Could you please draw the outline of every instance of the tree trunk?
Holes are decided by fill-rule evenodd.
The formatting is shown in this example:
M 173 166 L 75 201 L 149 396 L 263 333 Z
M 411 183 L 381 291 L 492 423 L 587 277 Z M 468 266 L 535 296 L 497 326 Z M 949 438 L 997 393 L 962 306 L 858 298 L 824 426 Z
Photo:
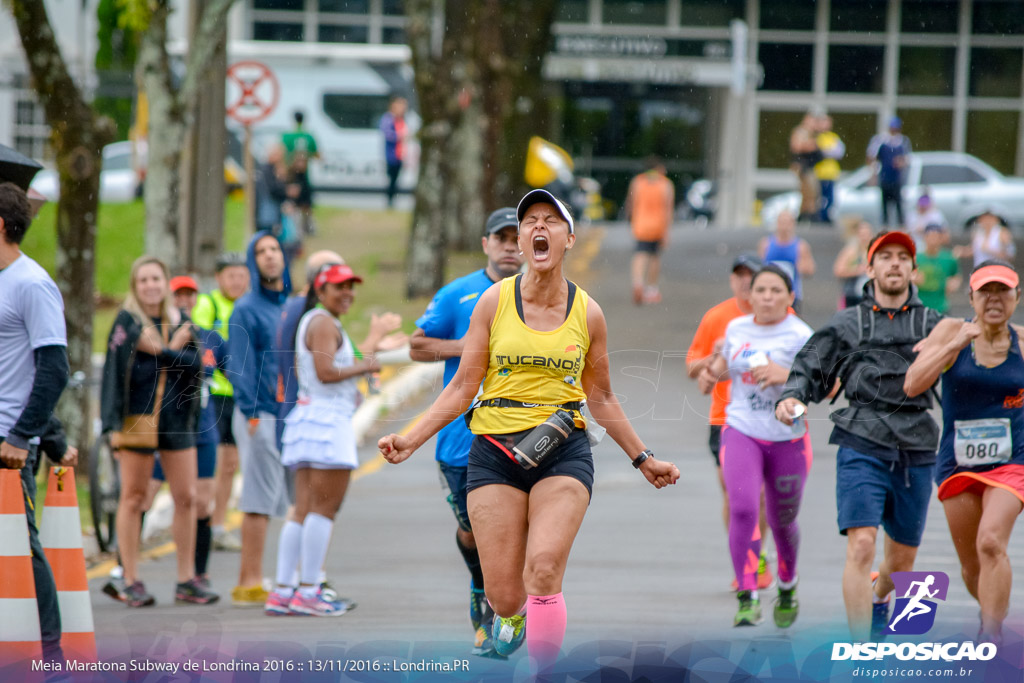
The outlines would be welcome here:
M 212 0 L 203 4 L 196 31 L 190 42 L 184 73 L 179 86 L 175 81 L 166 48 L 168 19 L 171 9 L 169 0 L 158 0 L 150 5 L 151 11 L 148 25 L 143 33 L 138 59 L 139 79 L 148 99 L 150 116 L 147 135 L 148 157 L 145 187 L 146 219 L 146 252 L 164 258 L 173 272 L 182 266 L 180 200 L 182 150 L 207 70 L 215 58 L 222 41 L 227 14 L 234 0 Z
M 451 88 L 451 56 L 434 39 L 433 24 L 435 3 L 431 0 L 406 0 L 406 36 L 411 49 L 420 114 L 423 124 L 419 132 L 420 162 L 417 184 L 414 192 L 415 204 L 406 258 L 407 297 L 430 295 L 444 284 L 447 239 L 445 219 L 447 179 L 445 175 L 447 165 L 443 157 L 450 143 L 452 129 L 446 109 L 446 97 Z
M 169 56 L 166 51 L 167 21 L 170 9 L 166 0 L 153 4 L 148 30 L 142 33 L 138 62 L 140 84 L 146 95 L 149 107 L 149 118 L 147 134 L 147 166 L 144 195 L 146 208 L 145 250 L 147 254 L 156 255 L 164 260 L 172 272 L 177 270 L 179 263 L 179 214 L 180 165 L 186 130 L 185 114 L 172 79 Z
M 109 119 L 98 117 L 85 101 L 70 75 L 61 55 L 42 0 L 7 0 L 16 23 L 32 77 L 32 81 L 51 128 L 51 141 L 55 151 L 61 191 L 57 207 L 57 283 L 64 301 L 68 335 L 68 352 L 71 371 L 84 373 L 85 390 L 66 392 L 57 412 L 64 422 L 70 442 L 79 446 L 86 461 L 91 437 L 92 416 L 90 384 L 92 376 L 92 325 L 94 310 L 94 260 L 100 172 L 102 168 L 102 147 L 113 139 L 113 124 Z
M 549 114 L 542 77 L 543 56 L 549 51 L 556 3 L 539 0 L 521 0 L 517 2 L 502 2 L 498 0 L 481 0 L 484 4 L 476 41 L 478 48 L 477 61 L 482 73 L 480 81 L 483 86 L 483 108 L 487 119 L 484 158 L 493 162 L 485 165 L 482 186 L 486 211 L 508 205 L 514 205 L 526 189 L 523 177 L 529 137 L 546 132 Z

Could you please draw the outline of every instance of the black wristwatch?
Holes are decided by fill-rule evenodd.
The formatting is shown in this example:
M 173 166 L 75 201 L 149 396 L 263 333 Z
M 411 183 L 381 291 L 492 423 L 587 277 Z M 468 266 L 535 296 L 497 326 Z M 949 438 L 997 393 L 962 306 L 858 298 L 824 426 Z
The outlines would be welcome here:
M 654 457 L 653 453 L 650 449 L 646 449 L 641 453 L 634 459 L 632 460 L 632 464 L 634 468 L 639 469 L 642 464 L 648 459 Z

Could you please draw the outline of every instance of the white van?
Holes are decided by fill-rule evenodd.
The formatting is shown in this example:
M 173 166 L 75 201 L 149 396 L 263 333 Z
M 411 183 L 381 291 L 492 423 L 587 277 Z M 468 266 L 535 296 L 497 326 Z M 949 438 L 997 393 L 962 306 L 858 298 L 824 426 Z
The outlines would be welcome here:
M 387 183 L 383 135 L 379 129 L 380 118 L 386 111 L 390 97 L 396 93 L 414 102 L 409 48 L 404 45 L 363 45 L 230 41 L 228 47 L 228 65 L 248 59 L 268 66 L 279 85 L 278 103 L 268 118 L 253 125 L 254 153 L 258 162 L 264 160 L 267 147 L 280 139 L 281 134 L 294 128 L 294 111 L 303 111 L 304 129 L 315 137 L 320 157 L 310 165 L 311 184 L 318 191 L 384 193 Z M 400 191 L 411 191 L 415 187 L 420 148 L 410 139 L 399 183 Z M 411 131 L 419 130 L 420 119 L 411 108 L 406 120 Z M 227 106 L 238 94 L 238 88 L 229 82 L 227 90 Z M 241 126 L 229 117 L 227 126 L 242 138 Z

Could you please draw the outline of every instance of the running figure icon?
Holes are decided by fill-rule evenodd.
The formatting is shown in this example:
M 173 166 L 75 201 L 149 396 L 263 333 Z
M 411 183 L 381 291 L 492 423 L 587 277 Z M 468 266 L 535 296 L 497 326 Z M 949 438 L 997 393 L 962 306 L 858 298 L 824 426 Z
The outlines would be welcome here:
M 933 598 L 940 592 L 939 588 L 929 592 L 930 587 L 934 584 L 935 578 L 933 574 L 929 574 L 925 580 L 911 582 L 906 593 L 903 597 L 909 599 L 902 611 L 889 625 L 889 629 L 894 631 L 895 626 L 905 615 L 908 623 L 913 617 L 933 612 L 932 606 L 924 602 L 924 598 Z M 915 591 L 916 586 L 916 594 L 912 596 L 911 593 Z

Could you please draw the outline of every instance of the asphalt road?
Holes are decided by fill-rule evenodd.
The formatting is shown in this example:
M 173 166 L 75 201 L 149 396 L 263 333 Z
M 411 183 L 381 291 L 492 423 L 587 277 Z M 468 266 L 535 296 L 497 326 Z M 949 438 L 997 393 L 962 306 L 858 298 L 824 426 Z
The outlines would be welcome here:
M 816 452 L 799 519 L 801 526 L 799 620 L 784 634 L 770 623 L 740 630 L 731 627 L 735 607 L 719 488 L 706 443 L 707 400 L 685 376 L 685 353 L 703 311 L 728 296 L 727 273 L 738 252 L 754 249 L 761 233 L 750 231 L 699 231 L 677 227 L 663 262 L 662 304 L 637 308 L 631 303 L 627 275 L 632 240 L 624 226 L 612 224 L 590 231 L 577 254 L 574 277 L 602 306 L 608 319 L 614 388 L 639 433 L 660 457 L 674 461 L 683 473 L 679 485 L 657 492 L 611 442 L 595 448 L 597 474 L 593 500 L 571 556 L 563 587 L 570 616 L 565 650 L 579 674 L 603 668 L 606 680 L 679 680 L 687 667 L 695 680 L 731 680 L 734 673 L 784 680 L 794 677 L 852 680 L 849 663 L 841 676 L 826 659 L 834 641 L 848 641 L 840 585 L 846 545 L 835 524 L 835 447 L 827 444 L 830 425 L 827 406 L 812 406 L 808 419 Z M 450 676 L 432 667 L 470 660 L 460 678 L 520 679 L 527 666 L 521 654 L 508 663 L 469 657 L 472 633 L 467 617 L 468 575 L 454 545 L 454 521 L 441 492 L 431 443 L 400 467 L 385 465 L 369 442 L 359 450 L 364 465 L 338 517 L 328 561 L 328 574 L 342 594 L 359 602 L 357 610 L 337 619 L 266 618 L 260 610 L 232 608 L 228 597 L 237 577 L 238 554 L 215 552 L 211 560 L 212 585 L 223 594 L 222 604 L 203 607 L 173 605 L 174 555 L 145 563 L 141 575 L 160 603 L 152 609 L 129 609 L 100 593 L 101 579 L 91 581 L 96 629 L 103 659 L 116 662 L 233 662 L 245 658 L 292 671 L 237 674 L 235 681 L 311 679 L 310 668 L 336 669 L 322 674 L 323 680 L 431 680 Z M 933 500 L 917 567 L 950 574 L 950 592 L 927 639 L 976 634 L 978 607 L 964 589 L 941 506 Z M 830 269 L 841 240 L 824 229 L 805 233 L 817 257 L 819 274 L 808 282 L 803 316 L 812 327 L 822 324 L 834 310 L 839 290 Z M 1010 544 L 1011 563 L 1017 568 L 1004 654 L 1020 667 L 1024 612 L 1024 524 L 1019 524 Z M 400 408 L 376 432 L 400 429 L 425 408 L 433 395 Z M 278 525 L 273 525 L 263 572 L 272 577 Z M 172 680 L 157 673 L 129 672 L 107 679 Z M 232 673 L 178 674 L 227 681 Z M 401 675 L 393 670 L 404 661 L 420 666 Z M 769 610 L 774 589 L 763 594 Z M 350 674 L 337 672 L 348 660 Z

